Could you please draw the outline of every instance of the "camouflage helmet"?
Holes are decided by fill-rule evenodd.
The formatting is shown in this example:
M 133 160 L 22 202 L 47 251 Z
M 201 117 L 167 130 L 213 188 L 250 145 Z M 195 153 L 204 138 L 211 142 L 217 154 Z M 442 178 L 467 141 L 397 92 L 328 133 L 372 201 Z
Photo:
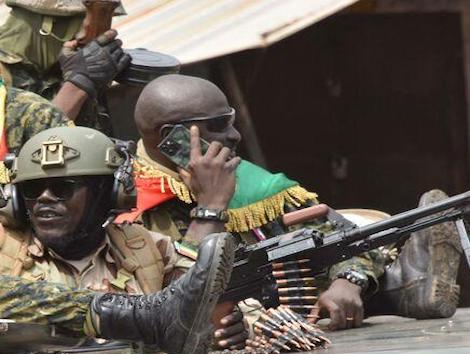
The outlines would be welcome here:
M 72 16 L 85 14 L 86 10 L 82 0 L 6 0 L 6 5 L 13 7 L 20 7 L 32 12 L 43 15 L 54 16 Z M 127 14 L 121 2 L 114 12 L 114 15 L 123 15 Z
M 31 180 L 55 177 L 78 176 L 112 175 L 124 160 L 119 154 L 113 141 L 101 132 L 87 127 L 58 127 L 45 130 L 37 134 L 25 143 L 14 162 L 11 171 L 12 183 L 16 183 Z

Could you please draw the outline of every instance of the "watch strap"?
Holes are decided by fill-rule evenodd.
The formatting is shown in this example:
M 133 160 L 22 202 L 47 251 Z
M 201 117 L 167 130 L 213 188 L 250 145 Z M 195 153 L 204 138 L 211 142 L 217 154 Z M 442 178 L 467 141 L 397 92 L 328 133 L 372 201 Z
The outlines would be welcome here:
M 228 214 L 226 210 L 211 209 L 202 207 L 196 207 L 190 210 L 190 217 L 194 219 L 208 220 L 212 221 L 227 222 L 228 220 Z
M 368 277 L 365 275 L 357 271 L 353 270 L 347 270 L 337 274 L 334 279 L 344 279 L 350 282 L 351 283 L 361 287 L 363 293 L 367 291 L 369 284 Z

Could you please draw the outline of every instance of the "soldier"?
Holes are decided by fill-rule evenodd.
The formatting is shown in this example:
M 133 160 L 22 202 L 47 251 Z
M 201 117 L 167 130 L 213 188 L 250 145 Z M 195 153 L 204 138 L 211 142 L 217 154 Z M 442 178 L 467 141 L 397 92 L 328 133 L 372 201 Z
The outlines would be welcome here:
M 458 265 L 461 251 L 455 227 L 451 224 L 443 224 L 426 230 L 411 237 L 396 260 L 390 266 L 386 267 L 392 260 L 389 253 L 375 250 L 336 265 L 329 270 L 328 279 L 317 279 L 324 291 L 317 302 L 318 308 L 311 314 L 329 316 L 331 330 L 361 326 L 365 309 L 370 314 L 389 313 L 418 318 L 451 316 L 455 311 L 458 301 L 459 287 L 455 284 Z M 162 154 L 157 146 L 176 123 L 191 127 L 192 136 L 200 136 L 213 145 L 226 146 L 234 154 L 241 137 L 234 126 L 235 112 L 229 105 L 224 94 L 212 83 L 198 78 L 179 75 L 167 75 L 159 78 L 147 85 L 138 100 L 135 115 L 136 124 L 142 139 L 138 144 L 137 183 L 139 191 L 138 200 L 138 211 L 121 217 L 132 221 L 140 215 L 146 226 L 154 230 L 161 230 L 177 239 L 181 239 L 190 226 L 199 221 L 198 214 L 189 212 L 194 206 L 189 193 L 196 185 L 184 173 L 179 177 L 175 164 Z M 225 228 L 238 233 L 246 242 L 289 231 L 278 222 L 278 217 L 284 212 L 316 203 L 316 194 L 307 191 L 281 174 L 273 175 L 243 160 L 237 171 L 237 188 L 228 210 L 229 220 Z M 446 197 L 442 192 L 434 191 L 423 196 L 420 203 L 424 205 Z M 328 231 L 333 226 L 324 220 L 307 225 Z M 226 211 L 218 209 L 211 212 L 219 215 Z M 189 164 L 189 174 L 198 172 Z M 192 155 L 191 161 L 196 161 L 200 156 Z M 173 187 L 166 189 L 158 185 Z
M 131 58 L 121 50 L 122 42 L 116 38 L 118 32 L 111 30 L 81 48 L 77 48 L 76 34 L 80 30 L 85 13 L 85 8 L 81 0 L 68 1 L 64 3 L 50 0 L 31 1 L 25 0 L 7 0 L 6 4 L 13 8 L 6 21 L 0 28 L 0 70 L 8 83 L 15 87 L 34 92 L 52 101 L 70 119 L 81 125 L 92 127 L 103 131 L 108 134 L 111 132 L 109 118 L 102 96 L 103 91 L 112 82 L 113 78 L 129 64 Z M 122 7 L 118 7 L 114 13 L 118 15 L 126 13 Z
M 90 335 L 96 332 L 101 338 L 139 340 L 149 344 L 154 344 L 171 353 L 188 352 L 203 352 L 210 329 L 209 320 L 217 299 L 229 278 L 233 249 L 230 236 L 210 237 L 203 242 L 194 266 L 192 260 L 175 251 L 170 238 L 133 224 L 118 225 L 111 223 L 114 214 L 132 207 L 132 164 L 128 146 L 116 143 L 98 131 L 83 127 L 60 127 L 46 130 L 37 134 L 22 147 L 12 166 L 12 182 L 9 202 L 16 218 L 26 214 L 29 220 L 21 229 L 13 229 L 4 222 L 0 235 L 1 274 L 21 277 L 26 280 L 45 281 L 97 292 L 125 292 L 129 294 L 147 294 L 147 296 L 121 294 L 93 295 L 77 292 L 83 306 L 87 309 L 92 298 Z M 231 197 L 235 185 L 234 170 L 237 165 L 237 158 L 212 168 L 224 181 L 221 185 L 201 183 L 200 196 L 209 203 L 213 200 L 220 202 Z M 16 318 L 11 306 L 3 307 L 0 317 Z M 194 236 L 199 244 L 212 223 L 207 221 L 202 233 L 195 232 Z M 71 291 L 64 299 L 68 308 L 74 298 Z M 189 268 L 188 274 L 171 283 Z M 66 321 L 74 319 L 58 316 Z

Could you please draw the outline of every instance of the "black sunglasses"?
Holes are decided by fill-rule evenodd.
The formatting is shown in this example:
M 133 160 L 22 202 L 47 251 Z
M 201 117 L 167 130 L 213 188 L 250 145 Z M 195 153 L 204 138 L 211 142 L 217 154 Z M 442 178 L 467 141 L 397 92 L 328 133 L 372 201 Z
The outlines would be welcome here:
M 218 132 L 222 132 L 235 123 L 235 114 L 236 112 L 234 108 L 230 107 L 230 111 L 221 115 L 211 116 L 196 117 L 184 119 L 177 122 L 181 124 L 199 122 L 204 122 L 208 131 L 217 133 Z
M 49 179 L 40 179 L 23 182 L 19 184 L 19 189 L 24 199 L 29 201 L 36 200 L 40 197 L 43 192 L 47 189 L 55 196 L 58 201 L 64 201 L 70 199 L 78 189 L 87 183 L 82 179 L 60 178 L 51 178 Z

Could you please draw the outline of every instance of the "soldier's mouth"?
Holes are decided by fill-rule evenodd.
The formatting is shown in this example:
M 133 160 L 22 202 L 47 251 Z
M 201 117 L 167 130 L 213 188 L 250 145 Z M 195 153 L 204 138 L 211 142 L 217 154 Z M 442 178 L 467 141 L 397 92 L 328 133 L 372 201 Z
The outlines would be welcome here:
M 38 220 L 45 221 L 54 220 L 62 217 L 62 214 L 59 213 L 52 209 L 46 208 L 48 209 L 41 209 L 34 213 L 34 215 Z

